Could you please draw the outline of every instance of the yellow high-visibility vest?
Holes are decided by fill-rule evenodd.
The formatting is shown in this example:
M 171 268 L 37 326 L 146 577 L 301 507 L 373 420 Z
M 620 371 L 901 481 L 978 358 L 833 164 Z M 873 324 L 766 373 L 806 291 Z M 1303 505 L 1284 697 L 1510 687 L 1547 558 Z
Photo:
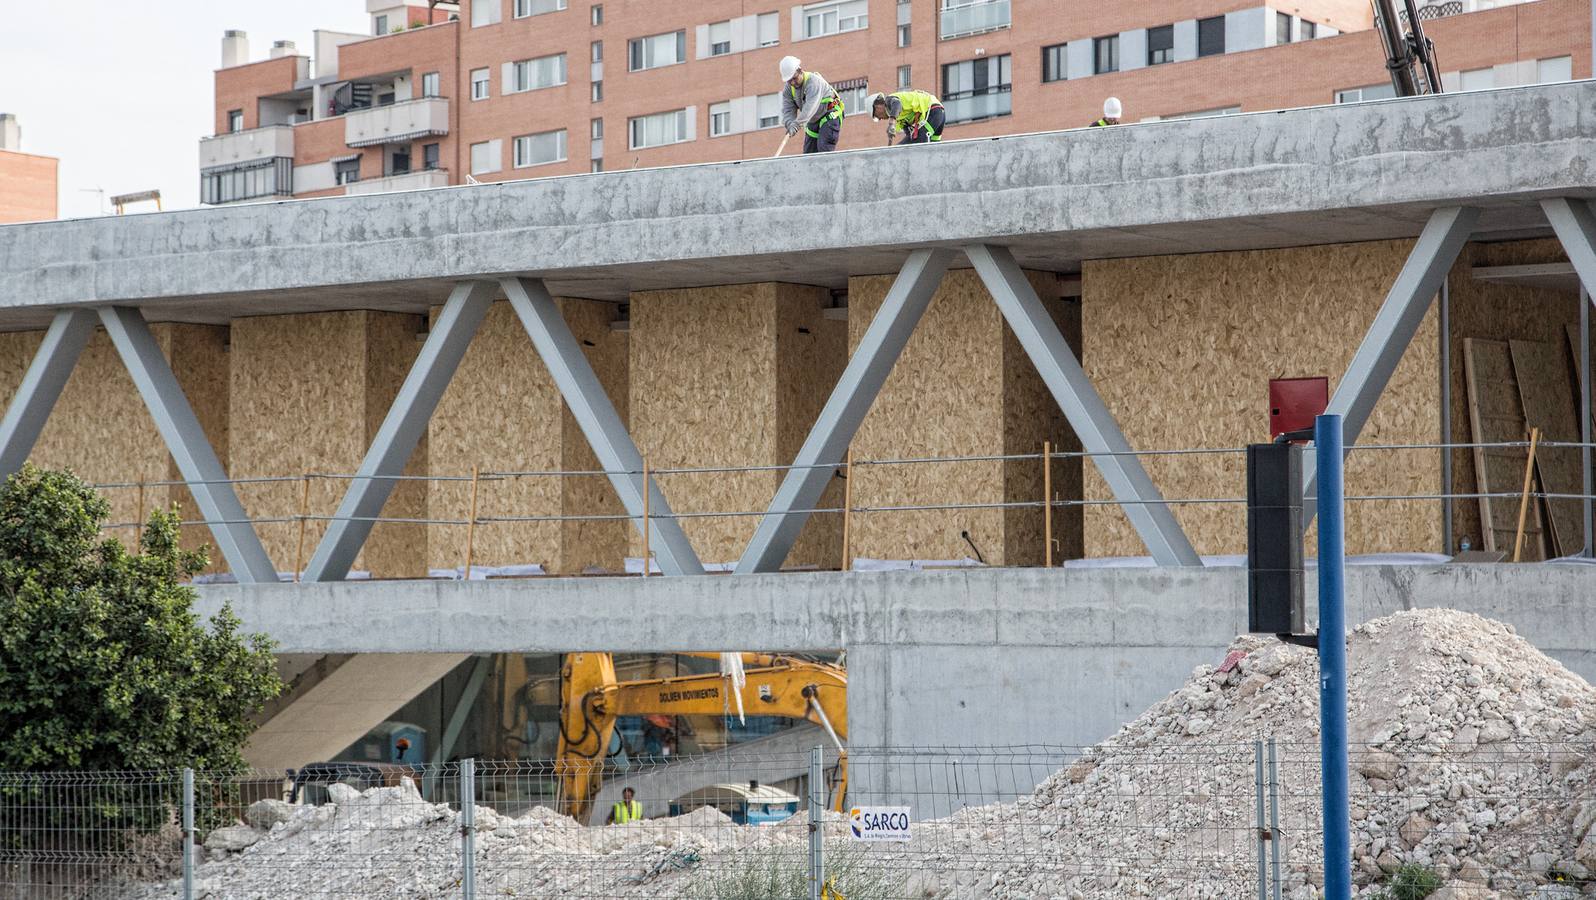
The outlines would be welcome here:
M 613 808 L 612 817 L 614 824 L 625 824 L 631 821 L 640 821 L 643 816 L 640 802 L 634 800 L 629 802 L 625 801 L 616 802 Z
M 893 93 L 890 96 L 898 99 L 901 105 L 901 111 L 896 120 L 900 130 L 907 130 L 908 126 L 925 120 L 931 107 L 940 103 L 937 97 L 927 92 L 916 90 L 907 90 Z

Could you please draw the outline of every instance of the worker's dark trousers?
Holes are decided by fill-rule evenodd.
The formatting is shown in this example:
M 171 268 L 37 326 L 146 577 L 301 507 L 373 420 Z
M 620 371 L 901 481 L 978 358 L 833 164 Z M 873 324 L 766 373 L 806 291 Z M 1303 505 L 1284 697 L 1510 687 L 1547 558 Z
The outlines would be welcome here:
M 929 128 L 923 127 L 918 128 L 905 135 L 900 144 L 916 144 L 940 141 L 944 130 L 945 122 L 945 111 L 941 105 L 934 105 L 927 111 L 926 122 Z
M 806 127 L 803 153 L 829 152 L 835 150 L 840 140 L 841 122 L 840 118 L 835 116 L 825 119 L 817 128 L 815 123 L 820 121 L 820 115 Z M 809 136 L 808 131 L 816 132 L 818 137 Z

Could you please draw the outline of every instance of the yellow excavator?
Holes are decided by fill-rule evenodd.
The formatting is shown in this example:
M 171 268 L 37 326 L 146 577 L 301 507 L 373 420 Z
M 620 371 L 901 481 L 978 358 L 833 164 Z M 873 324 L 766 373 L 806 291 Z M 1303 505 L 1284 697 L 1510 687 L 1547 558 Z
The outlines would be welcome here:
M 618 682 L 612 656 L 607 653 L 567 653 L 561 671 L 561 718 L 556 766 L 559 811 L 585 823 L 602 781 L 604 763 L 618 717 L 634 715 L 724 715 L 738 711 L 732 680 L 717 673 Z M 741 653 L 746 680 L 740 693 L 745 714 L 809 720 L 824 729 L 838 748 L 839 758 L 833 806 L 841 810 L 846 790 L 846 672 L 841 666 L 779 655 Z M 719 653 L 688 653 L 680 655 L 718 659 Z

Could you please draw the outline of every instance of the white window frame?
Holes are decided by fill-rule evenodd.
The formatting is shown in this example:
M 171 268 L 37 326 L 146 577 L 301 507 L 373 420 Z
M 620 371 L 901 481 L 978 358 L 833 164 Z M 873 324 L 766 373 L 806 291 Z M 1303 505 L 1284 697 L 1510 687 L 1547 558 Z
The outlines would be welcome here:
M 565 52 L 546 56 L 512 62 L 511 67 L 513 82 L 505 87 L 505 93 L 519 93 L 567 85 L 568 72 Z M 554 66 L 557 71 L 554 77 L 558 80 L 534 84 L 532 80 L 533 73 L 542 67 L 540 64 L 554 60 Z
M 484 27 L 497 24 L 501 21 L 502 9 L 502 0 L 473 0 L 471 5 L 470 24 L 472 28 Z
M 685 30 L 679 29 L 674 31 L 654 34 L 628 40 L 628 70 L 634 72 L 644 71 L 686 63 L 686 37 Z M 669 38 L 671 50 L 677 57 L 669 62 L 654 62 L 650 59 L 657 53 L 653 48 L 663 45 L 663 38 Z M 641 54 L 635 54 L 633 49 L 641 45 L 642 49 Z M 634 60 L 634 56 L 641 56 L 639 60 Z M 634 66 L 634 61 L 641 63 Z
M 513 0 L 513 17 L 517 19 L 563 11 L 568 8 L 568 0 Z M 551 2 L 554 4 L 552 8 L 533 11 L 533 5 L 539 2 L 547 3 Z
M 826 2 L 809 4 L 803 7 L 800 14 L 803 25 L 803 36 L 805 40 L 851 32 L 868 28 L 868 0 L 826 0 Z
M 732 31 L 732 23 L 730 19 L 708 24 L 708 47 L 704 48 L 709 57 L 729 55 L 733 52 Z
M 734 133 L 730 100 L 709 104 L 707 109 L 709 121 L 709 137 L 713 138 L 730 135 Z
M 1352 88 L 1337 90 L 1334 94 L 1334 102 L 1338 104 L 1343 103 L 1360 102 L 1395 98 L 1395 90 L 1390 82 L 1384 82 Z M 1369 91 L 1381 92 L 1381 96 L 1371 97 L 1365 97 L 1364 93 Z
M 517 136 L 512 139 L 512 166 L 517 169 L 522 169 L 559 163 L 567 160 L 568 138 L 566 129 Z M 551 137 L 555 140 L 557 157 L 538 161 L 527 161 L 527 156 L 532 146 L 533 139 Z
M 780 17 L 779 13 L 772 12 L 759 14 L 756 20 L 756 33 L 758 44 L 760 48 L 780 45 Z
M 628 118 L 628 135 L 629 149 L 633 150 L 648 149 L 688 142 L 694 139 L 688 121 L 688 109 L 678 109 Z M 662 140 L 658 142 L 646 142 L 638 142 L 638 126 L 641 122 L 646 130 L 649 122 L 662 121 L 666 116 L 675 117 L 672 124 L 676 127 L 677 137 L 673 140 Z
M 244 115 L 243 110 L 230 110 L 227 115 L 227 133 L 238 133 L 244 131 Z
M 491 95 L 491 69 L 485 67 L 470 71 L 470 84 L 471 100 L 476 101 L 488 99 Z M 480 73 L 481 79 L 477 78 Z
M 1572 62 L 1570 54 L 1556 57 L 1543 58 L 1536 60 L 1536 84 L 1556 83 L 1572 80 Z M 1548 77 L 1546 71 L 1549 65 L 1556 66 L 1560 71 L 1553 73 L 1552 77 Z M 1565 74 L 1560 70 L 1567 70 Z
M 863 101 L 870 93 L 868 86 L 862 85 L 838 92 L 844 104 L 845 116 L 850 116 L 866 112 Z
M 422 97 L 425 98 L 437 97 L 441 96 L 441 73 L 436 71 L 423 73 L 421 78 L 422 92 Z
M 468 156 L 468 164 L 471 175 L 476 175 L 496 173 L 502 171 L 502 158 L 486 158 L 479 167 L 478 148 L 482 148 L 483 157 L 493 156 L 492 151 L 499 142 L 491 140 L 470 145 Z M 502 146 L 499 153 L 502 157 Z

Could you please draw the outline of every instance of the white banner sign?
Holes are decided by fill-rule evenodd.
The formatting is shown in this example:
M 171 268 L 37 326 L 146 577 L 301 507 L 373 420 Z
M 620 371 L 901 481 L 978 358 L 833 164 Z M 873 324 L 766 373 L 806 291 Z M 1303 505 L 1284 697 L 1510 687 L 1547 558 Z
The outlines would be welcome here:
M 852 808 L 850 812 L 850 829 L 854 839 L 864 841 L 909 841 L 911 829 L 910 806 L 862 806 Z

